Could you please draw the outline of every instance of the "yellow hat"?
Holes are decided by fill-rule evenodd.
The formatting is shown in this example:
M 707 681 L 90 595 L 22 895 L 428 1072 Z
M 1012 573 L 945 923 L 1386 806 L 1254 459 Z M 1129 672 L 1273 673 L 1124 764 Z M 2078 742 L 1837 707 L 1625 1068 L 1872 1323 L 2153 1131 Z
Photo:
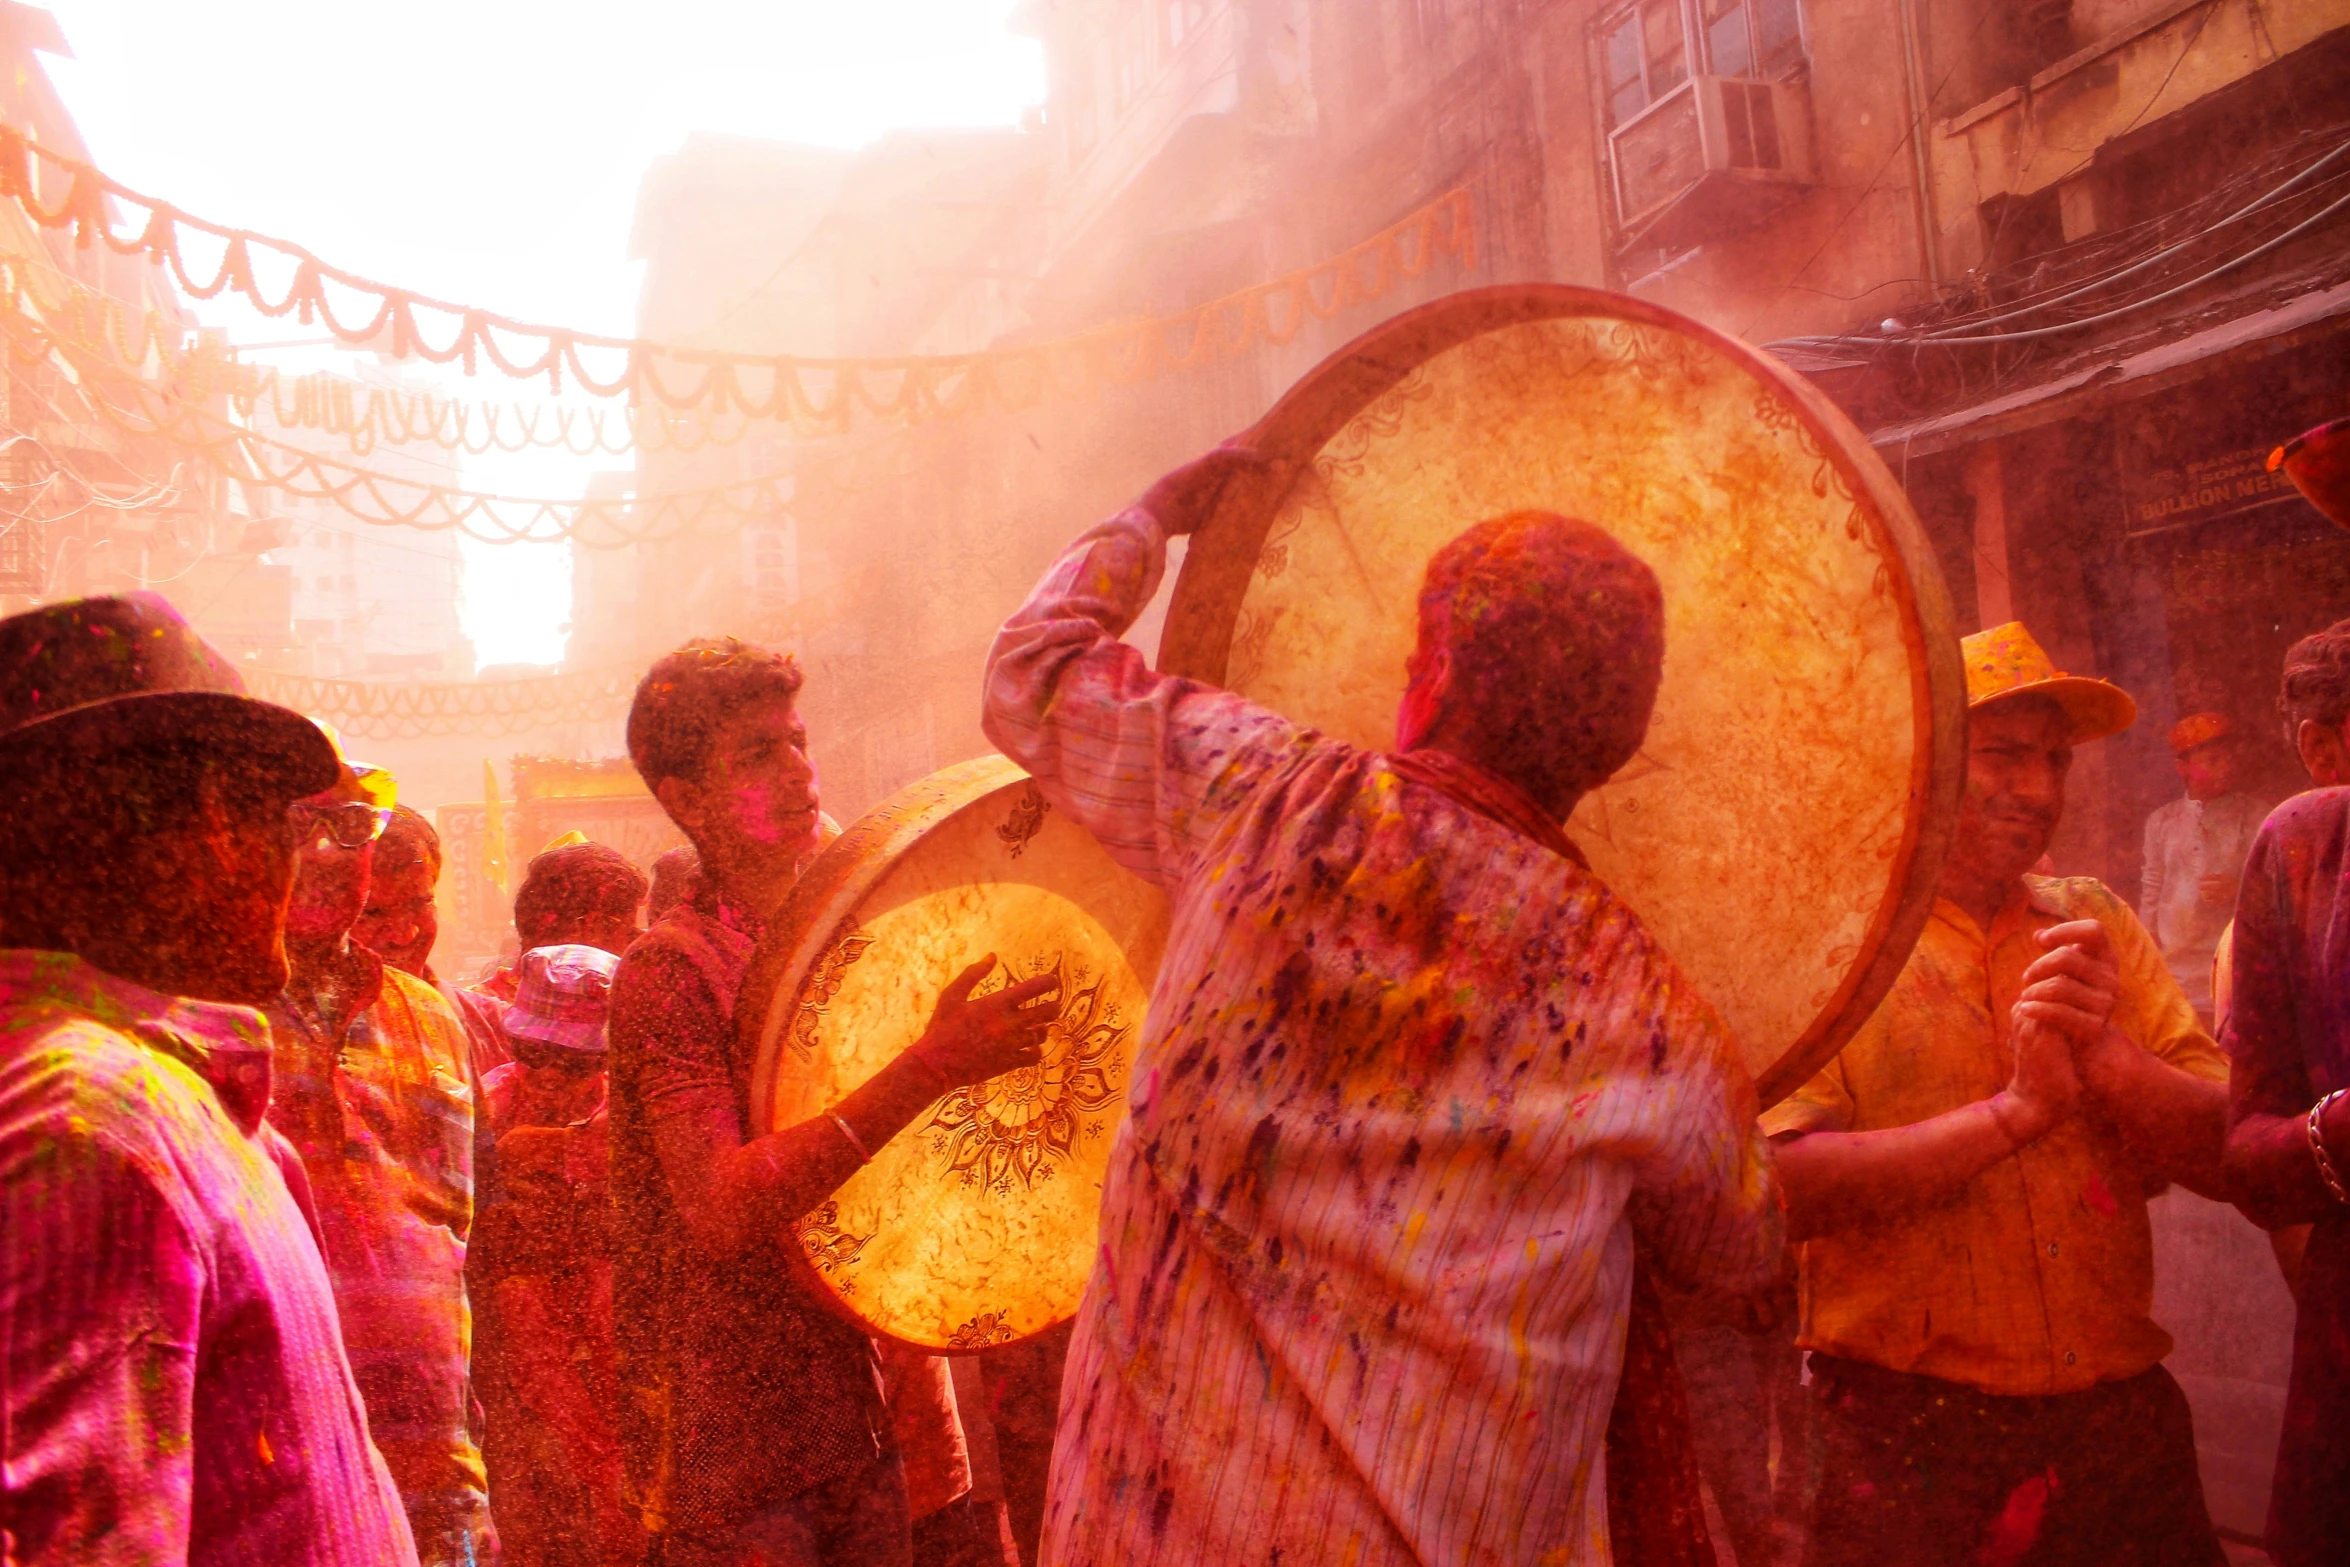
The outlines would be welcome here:
M 2054 668 L 2052 660 L 2020 622 L 2011 622 L 1961 639 L 1970 712 L 1993 702 L 2025 695 L 2044 695 L 2057 701 L 2071 721 L 2075 744 L 2105 737 L 2131 726 L 2137 714 L 2133 698 L 2121 688 L 2096 678 L 2071 676 Z
M 2181 719 L 2170 732 L 2169 743 L 2175 755 L 2184 756 L 2187 752 L 2216 741 L 2234 737 L 2236 729 L 2228 715 L 2216 712 L 2203 712 Z

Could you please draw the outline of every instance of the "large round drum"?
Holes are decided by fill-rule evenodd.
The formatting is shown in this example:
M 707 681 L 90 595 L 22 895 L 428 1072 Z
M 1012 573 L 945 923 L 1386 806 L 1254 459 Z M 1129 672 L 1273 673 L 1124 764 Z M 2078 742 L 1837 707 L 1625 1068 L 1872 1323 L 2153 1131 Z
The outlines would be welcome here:
M 1168 925 L 1162 894 L 1114 864 L 1091 835 L 1055 811 L 1015 765 L 994 756 L 947 769 L 914 785 L 854 825 L 811 865 L 762 943 L 744 987 L 744 1025 L 759 1030 L 751 1107 L 762 1131 L 819 1116 L 920 1037 L 945 986 L 970 963 L 993 952 L 1001 962 L 979 993 L 1047 971 L 1060 974 L 1059 1010 L 1041 1062 L 937 1100 L 801 1224 L 801 1250 L 815 1286 L 871 1333 L 941 1352 L 976 1350 L 1030 1335 L 1072 1316 L 1093 1260 L 1106 1155 L 1125 1110 L 1127 1078 Z
M 1190 545 L 1161 643 L 1161 667 L 1225 686 L 1353 744 L 1390 746 L 1425 565 L 1437 549 L 1476 522 L 1522 508 L 1557 511 L 1609 529 L 1660 576 L 1667 615 L 1667 667 L 1651 732 L 1635 760 L 1580 804 L 1567 827 L 1600 876 L 1633 906 L 1733 1029 L 1767 1105 L 1821 1067 L 1885 995 L 1927 918 L 1962 779 L 1964 683 L 1945 590 L 1928 544 L 1895 480 L 1851 424 L 1809 385 L 1763 354 L 1687 319 L 1618 295 L 1565 287 L 1519 286 L 1463 293 L 1396 318 L 1343 350 L 1299 383 L 1245 439 L 1279 461 L 1266 482 L 1234 486 Z

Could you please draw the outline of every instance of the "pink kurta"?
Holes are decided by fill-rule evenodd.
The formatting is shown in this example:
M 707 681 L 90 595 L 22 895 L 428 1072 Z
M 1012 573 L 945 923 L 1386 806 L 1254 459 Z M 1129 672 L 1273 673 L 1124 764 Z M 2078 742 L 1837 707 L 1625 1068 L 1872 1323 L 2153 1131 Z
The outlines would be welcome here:
M 18 1567 L 412 1567 L 417 1558 L 396 1491 L 370 1440 L 317 1241 L 301 1204 L 302 1166 L 262 1116 L 272 1088 L 269 1032 L 257 1011 L 163 997 L 59 951 L 0 950 L 0 1561 Z
M 1081 538 L 998 637 L 986 684 L 987 733 L 1125 865 L 1169 891 L 1174 917 L 1105 1190 L 1102 1237 L 1064 1384 L 1042 1559 L 1066 1567 L 1213 1564 L 1585 1563 L 1608 1560 L 1603 1439 L 1620 1367 L 1636 1238 L 1664 1273 L 1697 1287 L 1743 1292 L 1774 1280 L 1783 1255 L 1780 1207 L 1747 1081 L 1720 1023 L 1630 912 L 1591 873 L 1365 752 L 1301 729 L 1235 695 L 1153 673 L 1117 636 L 1147 603 L 1163 569 L 1164 538 L 1152 517 L 1132 509 Z

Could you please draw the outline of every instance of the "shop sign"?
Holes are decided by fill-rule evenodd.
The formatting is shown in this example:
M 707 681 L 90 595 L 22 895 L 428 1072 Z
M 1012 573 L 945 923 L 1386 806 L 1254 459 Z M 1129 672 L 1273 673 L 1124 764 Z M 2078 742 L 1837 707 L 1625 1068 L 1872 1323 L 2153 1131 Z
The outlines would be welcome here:
M 2165 453 L 2173 460 L 2160 466 L 2124 463 L 2124 481 L 2128 531 L 2133 535 L 2194 525 L 2295 496 L 2294 488 L 2283 472 L 2269 473 L 2264 465 L 2275 443 L 2265 442 L 2196 455 Z

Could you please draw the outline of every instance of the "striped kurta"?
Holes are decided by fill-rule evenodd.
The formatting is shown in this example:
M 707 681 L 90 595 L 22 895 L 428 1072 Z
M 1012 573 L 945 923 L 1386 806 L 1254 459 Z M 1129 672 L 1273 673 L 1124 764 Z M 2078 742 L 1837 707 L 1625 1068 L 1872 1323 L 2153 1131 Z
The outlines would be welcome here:
M 268 1117 L 300 1153 L 311 1184 L 351 1368 L 366 1402 L 370 1432 L 398 1485 L 425 1565 L 465 1561 L 487 1529 L 486 1471 L 468 1432 L 469 1309 L 463 1274 L 473 1214 L 474 1099 L 470 1079 L 470 1042 L 452 1006 L 426 982 L 380 964 L 380 988 L 337 1038 L 327 1035 L 309 1004 L 284 993 L 270 1009 L 277 1086 Z
M 1198 1564 L 1584 1563 L 1608 1561 L 1603 1438 L 1620 1367 L 1635 1244 L 1685 1286 L 1741 1292 L 1771 1283 L 1783 1263 L 1780 1207 L 1747 1082 L 1720 1023 L 1628 909 L 1593 874 L 1364 752 L 1304 730 L 1229 693 L 1152 673 L 1117 637 L 1148 601 L 1164 566 L 1159 525 L 1137 509 L 1092 530 L 1064 556 L 997 640 L 985 688 L 987 733 L 1126 866 L 1169 892 L 1173 922 L 1105 1191 L 1102 1238 L 1065 1378 L 1042 1557 L 1063 1567 Z

